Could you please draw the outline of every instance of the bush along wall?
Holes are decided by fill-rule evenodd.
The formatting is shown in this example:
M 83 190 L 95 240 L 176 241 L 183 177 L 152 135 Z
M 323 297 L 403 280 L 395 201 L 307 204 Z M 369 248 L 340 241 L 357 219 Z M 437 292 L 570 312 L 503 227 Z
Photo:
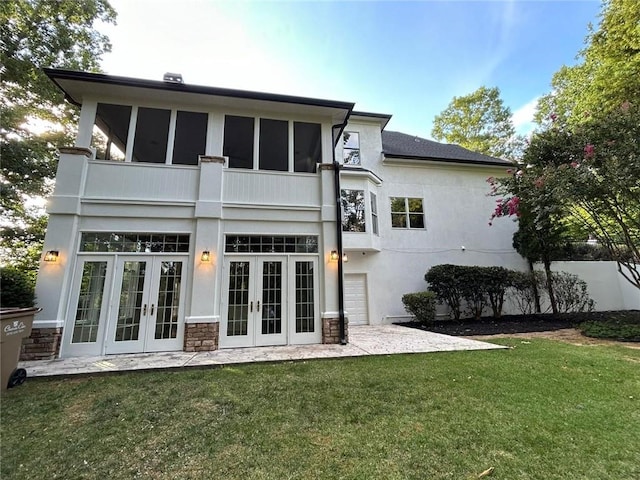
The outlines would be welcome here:
M 426 291 L 424 292 L 410 293 L 403 295 L 402 300 L 406 311 L 413 316 L 414 316 L 417 321 L 426 326 L 432 324 L 435 318 L 437 296 L 432 292 Z
M 523 272 L 511 270 L 501 267 L 464 266 L 447 264 L 441 264 L 431 268 L 425 275 L 429 291 L 433 292 L 439 302 L 448 306 L 454 319 L 458 320 L 464 315 L 480 319 L 486 307 L 490 307 L 494 318 L 501 318 L 505 301 L 508 297 L 523 315 L 536 312 L 536 297 L 544 297 L 544 275 L 540 272 Z M 559 311 L 563 313 L 593 311 L 595 303 L 589 297 L 586 283 L 574 275 L 566 272 L 557 272 L 552 275 L 552 282 Z

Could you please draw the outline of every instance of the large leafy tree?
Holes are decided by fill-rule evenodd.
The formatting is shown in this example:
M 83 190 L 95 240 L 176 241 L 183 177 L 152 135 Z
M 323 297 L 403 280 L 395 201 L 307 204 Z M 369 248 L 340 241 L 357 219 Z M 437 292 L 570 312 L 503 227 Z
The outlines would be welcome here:
M 598 112 L 606 113 L 614 111 L 625 101 L 636 103 L 640 97 L 640 3 L 636 0 L 604 0 L 597 30 L 590 26 L 585 42 L 587 46 L 577 55 L 578 63 L 573 66 L 563 66 L 553 77 L 551 84 L 553 91 L 539 99 L 536 121 L 543 126 L 552 118 L 557 123 L 576 125 L 583 123 L 592 115 Z
M 99 22 L 115 23 L 116 14 L 107 0 L 2 0 L 0 4 L 0 64 L 2 69 L 0 83 L 0 113 L 2 120 L 0 131 L 0 146 L 2 153 L 0 184 L 1 191 L 2 235 L 0 250 L 2 263 L 16 264 L 28 270 L 35 270 L 46 226 L 46 216 L 36 207 L 30 207 L 30 199 L 46 196 L 51 191 L 56 168 L 56 147 L 70 144 L 74 131 L 76 109 L 65 102 L 62 95 L 41 71 L 43 67 L 65 68 L 87 71 L 98 71 L 101 55 L 111 49 L 108 38 L 96 30 Z
M 550 259 L 566 239 L 566 223 L 570 222 L 597 240 L 617 262 L 619 272 L 633 285 L 640 289 L 640 107 L 626 102 L 616 110 L 593 117 L 578 127 L 558 125 L 534 135 L 524 157 L 525 167 L 514 176 L 492 181 L 492 194 L 500 196 L 493 217 L 516 215 L 520 218 L 519 229 L 515 237 L 520 246 L 519 251 L 530 260 L 542 260 L 548 272 Z
M 454 97 L 445 110 L 435 117 L 431 134 L 434 139 L 460 145 L 473 151 L 500 158 L 512 158 L 517 155 L 518 141 L 512 121 L 510 109 L 503 104 L 498 87 L 488 88 L 483 86 L 471 94 L 459 97 Z

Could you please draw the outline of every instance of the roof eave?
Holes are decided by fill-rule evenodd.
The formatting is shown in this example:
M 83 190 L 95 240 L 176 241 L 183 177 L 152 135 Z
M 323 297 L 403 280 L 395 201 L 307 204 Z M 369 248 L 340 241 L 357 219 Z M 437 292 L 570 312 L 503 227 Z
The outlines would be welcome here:
M 451 159 L 436 157 L 428 157 L 411 155 L 397 154 L 383 152 L 384 158 L 413 161 L 411 162 L 428 161 L 443 163 L 449 163 L 492 166 L 501 167 L 509 167 L 515 165 L 510 162 L 506 161 L 477 160 L 461 159 Z

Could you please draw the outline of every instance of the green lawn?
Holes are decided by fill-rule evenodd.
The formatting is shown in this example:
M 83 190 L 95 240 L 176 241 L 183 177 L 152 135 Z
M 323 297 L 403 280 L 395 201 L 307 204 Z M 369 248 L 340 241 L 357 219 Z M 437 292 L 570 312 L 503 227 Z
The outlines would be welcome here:
M 527 341 L 508 339 L 499 342 L 516 348 L 510 350 L 403 355 L 276 364 L 258 364 L 217 369 L 127 374 L 58 380 L 31 380 L 3 396 L 1 408 L 1 479 L 65 478 L 126 479 L 136 478 L 269 479 L 472 479 L 491 466 L 495 469 L 490 479 L 640 479 L 640 350 L 621 347 L 581 347 L 545 340 Z

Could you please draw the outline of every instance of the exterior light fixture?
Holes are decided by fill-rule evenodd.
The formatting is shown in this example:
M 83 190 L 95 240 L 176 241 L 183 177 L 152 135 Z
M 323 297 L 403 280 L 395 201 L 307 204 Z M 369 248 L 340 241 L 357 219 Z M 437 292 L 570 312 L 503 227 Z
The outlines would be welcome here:
M 57 261 L 59 256 L 59 251 L 57 250 L 49 250 L 51 251 L 47 251 L 44 257 L 44 261 L 47 262 L 52 262 L 52 263 Z
M 343 253 L 342 259 L 343 263 L 347 263 L 348 261 L 348 257 L 346 253 Z
M 338 261 L 339 257 L 338 251 L 336 250 L 332 250 L 330 254 L 330 260 L 333 261 Z
M 202 252 L 201 259 L 202 262 L 209 262 L 211 258 L 210 251 L 206 251 L 206 250 Z

